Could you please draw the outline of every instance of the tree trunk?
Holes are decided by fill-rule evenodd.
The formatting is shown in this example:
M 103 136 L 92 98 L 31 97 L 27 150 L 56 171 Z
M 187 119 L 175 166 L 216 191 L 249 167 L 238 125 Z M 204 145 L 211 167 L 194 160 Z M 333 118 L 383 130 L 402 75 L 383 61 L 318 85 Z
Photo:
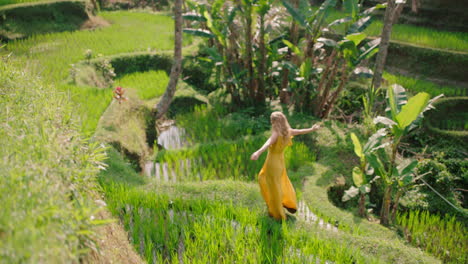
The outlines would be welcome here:
M 403 193 L 403 191 L 401 188 L 397 193 L 392 207 L 391 220 L 393 222 L 395 222 L 396 218 L 396 214 L 398 209 L 399 200 Z
M 347 63 L 343 61 L 342 70 L 342 74 L 340 83 L 337 89 L 333 94 L 331 97 L 321 118 L 328 118 L 331 112 L 338 97 L 344 88 L 344 87 L 348 80 L 349 76 L 349 75 L 347 71 Z
M 248 94 L 250 98 L 244 98 L 245 101 L 249 100 L 250 101 L 254 101 L 256 89 L 255 84 L 254 78 L 253 61 L 253 51 L 252 38 L 253 40 L 252 31 L 252 11 L 253 7 L 250 3 L 246 8 L 244 16 L 245 16 L 245 22 L 246 34 L 245 36 L 246 40 L 245 49 L 246 49 L 244 66 L 246 67 L 247 71 L 247 84 Z
M 155 111 L 155 118 L 158 119 L 162 117 L 168 110 L 171 103 L 176 90 L 177 83 L 182 69 L 182 5 L 182 0 L 175 0 L 174 6 L 175 20 L 175 36 L 174 59 L 174 63 L 171 68 L 170 79 L 165 92 L 161 99 L 156 106 Z
M 390 224 L 389 211 L 390 211 L 391 201 L 392 188 L 391 184 L 388 184 L 385 188 L 382 206 L 380 214 L 380 223 L 385 226 L 389 226 Z
M 396 4 L 394 0 L 388 0 L 386 9 L 384 17 L 384 24 L 381 36 L 381 40 L 378 53 L 376 58 L 374 74 L 372 84 L 373 87 L 376 88 L 380 87 L 382 79 L 382 76 L 387 55 L 388 51 L 388 47 L 390 43 L 390 40 L 393 23 L 396 22 L 394 19 L 395 10 L 397 10 L 401 4 Z
M 257 103 L 262 104 L 265 102 L 265 81 L 264 76 L 265 78 L 266 63 L 266 59 L 265 34 L 264 15 L 260 15 L 260 24 L 259 49 L 260 55 L 258 67 L 258 88 L 256 97 L 257 101 Z
M 367 217 L 367 215 L 365 207 L 365 194 L 363 193 L 360 194 L 359 203 L 359 216 L 363 217 Z

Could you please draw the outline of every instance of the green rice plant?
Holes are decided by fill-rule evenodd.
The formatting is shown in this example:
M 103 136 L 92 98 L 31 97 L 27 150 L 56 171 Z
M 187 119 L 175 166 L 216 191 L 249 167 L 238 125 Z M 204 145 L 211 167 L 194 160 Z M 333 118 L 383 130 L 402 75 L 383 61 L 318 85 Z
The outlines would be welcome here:
M 132 214 L 134 218 L 140 220 L 134 224 L 145 226 L 139 229 L 146 233 L 140 236 L 145 238 L 145 255 L 148 262 L 156 260 L 163 263 L 304 263 L 332 261 L 336 263 L 377 263 L 378 259 L 364 258 L 358 249 L 351 246 L 337 243 L 332 240 L 318 238 L 314 232 L 304 232 L 304 228 L 297 228 L 294 222 L 289 221 L 280 223 L 265 216 L 259 211 L 215 201 L 202 199 L 195 200 L 171 199 L 165 196 L 152 192 L 143 192 L 137 189 L 127 189 L 120 185 L 105 187 L 109 209 L 116 215 Z M 130 232 L 137 229 L 131 227 L 125 222 L 125 228 Z M 137 249 L 141 243 L 133 241 Z M 151 254 L 148 245 L 152 245 Z M 137 218 L 134 214 L 141 214 Z M 130 211 L 129 207 L 136 208 Z
M 468 93 L 468 89 L 461 87 L 452 86 L 446 85 L 438 85 L 432 82 L 420 79 L 413 78 L 400 75 L 396 75 L 385 72 L 383 76 L 390 84 L 396 83 L 404 87 L 413 93 L 424 92 L 428 93 L 432 96 L 436 96 L 440 94 L 444 94 L 446 96 L 466 96 Z
M 248 111 L 252 109 L 244 109 L 244 111 L 227 114 L 225 109 L 211 109 L 204 106 L 197 106 L 193 112 L 183 115 L 177 116 L 178 125 L 186 129 L 187 139 L 190 142 L 212 142 L 220 139 L 235 140 L 242 136 L 255 135 L 261 134 L 266 130 L 270 128 L 269 120 L 269 116 L 266 115 L 254 116 Z M 197 120 L 197 122 L 193 122 L 193 120 Z
M 441 259 L 446 263 L 467 263 L 468 250 L 466 246 L 468 242 L 468 231 L 463 223 L 457 220 L 455 216 L 448 216 L 442 217 L 438 215 L 432 215 L 427 211 L 411 211 L 397 214 L 397 224 L 403 231 L 405 238 L 413 245 L 419 247 Z
M 114 86 L 120 86 L 124 88 L 136 90 L 138 97 L 145 100 L 154 98 L 162 95 L 166 88 L 169 79 L 165 71 L 149 71 L 147 72 L 139 72 L 131 74 L 125 75 L 114 82 Z
M 170 168 L 176 173 L 183 171 L 175 168 L 180 167 L 180 160 L 191 160 L 192 163 L 190 168 L 192 176 L 188 178 L 194 179 L 193 175 L 200 173 L 204 180 L 215 179 L 231 179 L 252 180 L 256 179 L 256 176 L 261 169 L 266 156 L 264 154 L 259 160 L 254 162 L 250 160 L 250 155 L 261 146 L 266 139 L 264 136 L 257 136 L 245 139 L 243 138 L 235 141 L 219 141 L 198 145 L 191 149 L 187 150 L 180 150 L 162 151 L 158 153 L 155 161 L 161 163 L 167 163 Z M 296 142 L 285 151 L 285 160 L 287 168 L 294 171 L 305 164 L 315 161 L 315 156 L 305 144 L 301 142 Z M 183 175 L 178 174 L 176 178 L 183 178 Z

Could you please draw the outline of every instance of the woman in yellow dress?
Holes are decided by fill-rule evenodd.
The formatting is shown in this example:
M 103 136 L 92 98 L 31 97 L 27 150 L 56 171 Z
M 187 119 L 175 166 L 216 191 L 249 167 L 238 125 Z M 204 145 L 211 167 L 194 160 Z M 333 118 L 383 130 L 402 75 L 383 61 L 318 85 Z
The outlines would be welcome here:
M 251 155 L 251 160 L 257 160 L 260 155 L 268 148 L 268 153 L 264 164 L 259 174 L 259 182 L 262 195 L 267 205 L 270 216 L 278 220 L 282 220 L 286 219 L 285 209 L 294 214 L 297 210 L 297 204 L 295 191 L 287 175 L 284 159 L 284 149 L 288 146 L 292 145 L 292 137 L 298 135 L 309 133 L 319 129 L 320 125 L 316 124 L 307 129 L 291 129 L 291 128 L 284 114 L 280 112 L 272 112 L 270 119 L 272 126 L 272 133 L 263 146 Z

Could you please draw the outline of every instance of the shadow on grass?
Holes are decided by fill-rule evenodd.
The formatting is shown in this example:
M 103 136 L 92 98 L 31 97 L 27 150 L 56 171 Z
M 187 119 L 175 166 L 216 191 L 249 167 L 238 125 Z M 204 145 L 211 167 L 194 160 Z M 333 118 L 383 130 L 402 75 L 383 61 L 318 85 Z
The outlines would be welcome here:
M 285 245 L 284 236 L 282 228 L 282 222 L 276 220 L 266 215 L 259 217 L 258 221 L 260 226 L 260 236 L 261 258 L 261 263 L 279 263 L 283 256 L 284 249 Z
M 106 163 L 108 166 L 105 170 L 101 171 L 98 176 L 98 180 L 101 185 L 102 186 L 114 184 L 121 184 L 126 186 L 130 186 L 134 187 L 146 184 L 146 183 L 143 177 L 135 171 L 129 163 L 130 162 L 125 161 L 118 151 L 111 147 L 107 152 L 108 156 Z

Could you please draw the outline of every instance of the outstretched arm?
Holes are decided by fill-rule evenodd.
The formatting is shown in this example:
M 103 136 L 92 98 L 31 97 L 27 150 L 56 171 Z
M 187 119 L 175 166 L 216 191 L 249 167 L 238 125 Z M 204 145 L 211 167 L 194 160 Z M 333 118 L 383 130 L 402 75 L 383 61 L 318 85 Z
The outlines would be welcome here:
M 275 143 L 278 137 L 278 135 L 277 133 L 273 131 L 272 135 L 270 136 L 263 146 L 251 155 L 250 159 L 253 160 L 257 160 L 262 153 L 270 146 Z
M 311 128 L 303 129 L 291 129 L 291 135 L 293 136 L 305 134 L 315 131 L 319 129 L 320 129 L 320 124 L 314 124 Z

